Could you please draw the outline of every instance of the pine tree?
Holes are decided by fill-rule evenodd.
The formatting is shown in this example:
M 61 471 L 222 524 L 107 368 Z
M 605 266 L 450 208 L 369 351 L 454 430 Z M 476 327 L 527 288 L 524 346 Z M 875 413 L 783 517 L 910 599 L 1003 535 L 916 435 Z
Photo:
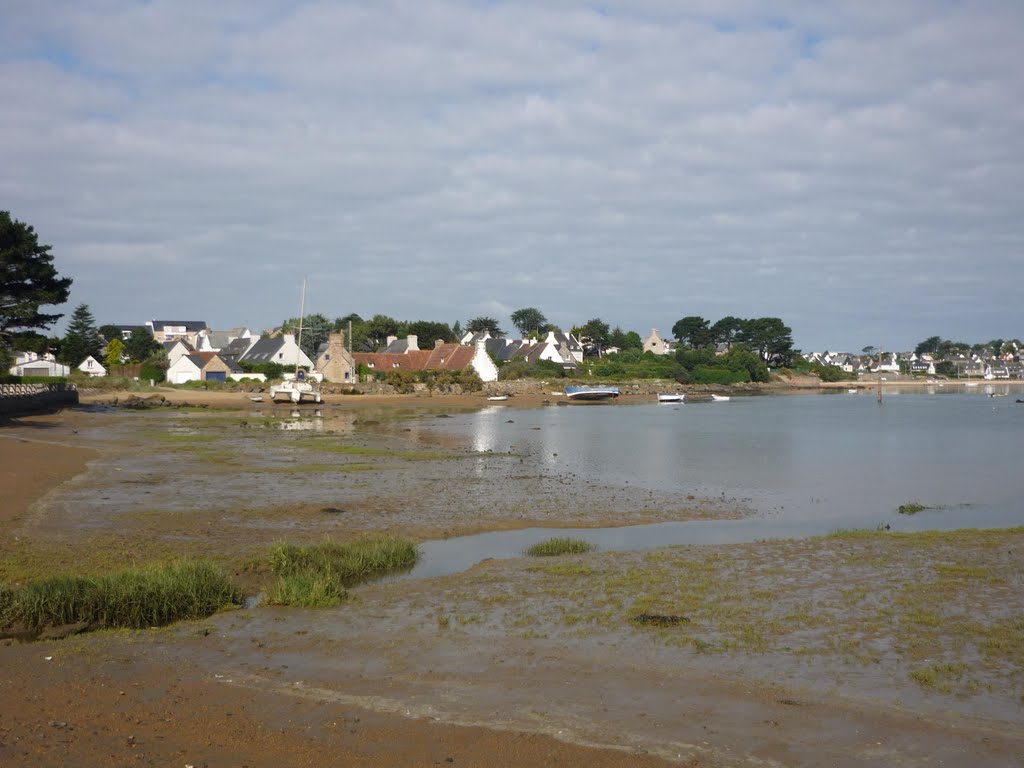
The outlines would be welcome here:
M 60 318 L 62 314 L 44 314 L 39 311 L 41 305 L 59 305 L 66 301 L 70 290 L 71 278 L 60 278 L 52 263 L 53 259 L 49 245 L 40 245 L 33 227 L 12 219 L 8 211 L 0 211 L 0 346 L 8 346 L 11 334 L 20 329 L 44 329 Z
M 86 304 L 81 304 L 74 310 L 65 336 L 62 345 L 59 357 L 61 361 L 72 366 L 77 366 L 87 357 L 91 355 L 98 360 L 102 352 L 103 344 L 95 323 L 95 319 Z

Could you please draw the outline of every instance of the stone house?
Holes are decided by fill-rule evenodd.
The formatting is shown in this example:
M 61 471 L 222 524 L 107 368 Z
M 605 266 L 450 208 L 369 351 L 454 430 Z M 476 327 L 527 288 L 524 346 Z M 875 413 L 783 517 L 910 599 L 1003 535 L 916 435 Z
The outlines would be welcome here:
M 320 345 L 315 366 L 315 370 L 323 375 L 324 380 L 328 382 L 347 383 L 356 382 L 356 362 L 352 354 L 346 349 L 344 332 L 337 332 L 329 335 L 328 341 Z

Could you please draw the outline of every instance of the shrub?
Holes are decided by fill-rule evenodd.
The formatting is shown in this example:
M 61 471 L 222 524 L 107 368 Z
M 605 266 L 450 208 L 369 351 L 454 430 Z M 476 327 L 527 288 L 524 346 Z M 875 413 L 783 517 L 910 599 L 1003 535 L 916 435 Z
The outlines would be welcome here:
M 241 592 L 219 567 L 204 561 L 180 561 L 171 564 L 95 577 L 59 576 L 32 583 L 10 593 L 1 603 L 6 601 L 5 623 L 22 624 L 34 631 L 42 627 L 84 622 L 94 627 L 120 627 L 139 628 L 165 625 L 177 620 L 205 617 L 228 605 L 241 604 Z
M 419 557 L 418 549 L 413 542 L 395 537 L 380 537 L 357 540 L 349 543 L 326 542 L 307 546 L 284 543 L 275 546 L 270 554 L 270 569 L 280 578 L 268 594 L 268 601 L 273 604 L 294 605 L 308 607 L 324 607 L 340 603 L 346 596 L 345 588 L 374 577 L 412 566 Z
M 526 550 L 527 556 L 540 557 L 585 553 L 594 550 L 594 545 L 584 540 L 565 537 L 554 537 L 533 545 Z

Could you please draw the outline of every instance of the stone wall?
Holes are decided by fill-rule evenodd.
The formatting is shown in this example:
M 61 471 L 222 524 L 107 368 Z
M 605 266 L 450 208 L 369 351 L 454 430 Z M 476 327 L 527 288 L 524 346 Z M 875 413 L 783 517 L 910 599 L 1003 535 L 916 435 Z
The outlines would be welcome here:
M 74 384 L 0 384 L 0 418 L 39 413 L 50 413 L 79 403 L 79 394 Z

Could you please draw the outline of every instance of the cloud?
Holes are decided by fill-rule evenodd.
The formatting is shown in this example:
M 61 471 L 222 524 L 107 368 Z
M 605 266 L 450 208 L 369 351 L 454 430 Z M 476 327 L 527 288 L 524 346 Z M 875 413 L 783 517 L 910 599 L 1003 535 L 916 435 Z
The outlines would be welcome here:
M 929 334 L 973 338 L 1021 335 L 1011 288 L 1022 276 L 1021 193 L 1024 63 L 1016 38 L 1024 8 L 1010 2 L 773 3 L 771 16 L 754 0 L 605 2 L 598 11 L 584 4 L 448 2 L 334 3 L 321 2 L 125 3 L 97 1 L 17 4 L 0 27 L 0 98 L 9 108 L 0 129 L 0 195 L 15 217 L 30 222 L 53 247 L 59 269 L 75 277 L 72 302 L 86 301 L 101 321 L 140 322 L 158 315 L 197 315 L 220 327 L 273 325 L 294 314 L 294 285 L 311 274 L 310 304 L 331 317 L 352 312 L 447 321 L 535 306 L 565 327 L 597 316 L 628 329 L 668 328 L 684 315 L 782 316 L 803 348 L 912 345 Z

